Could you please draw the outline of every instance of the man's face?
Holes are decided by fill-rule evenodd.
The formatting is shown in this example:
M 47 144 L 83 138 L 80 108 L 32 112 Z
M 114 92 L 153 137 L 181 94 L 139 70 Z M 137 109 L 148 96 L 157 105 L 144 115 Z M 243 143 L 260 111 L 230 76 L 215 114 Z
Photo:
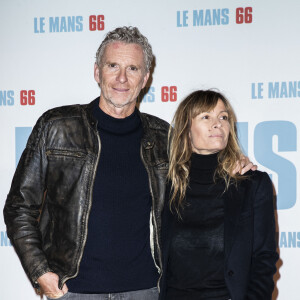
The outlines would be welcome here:
M 137 97 L 141 90 L 145 86 L 149 76 L 149 72 L 145 73 L 145 67 L 143 51 L 140 45 L 134 44 L 128 44 L 116 41 L 107 45 L 102 58 L 101 66 L 99 68 L 95 63 L 95 69 L 94 76 L 101 89 L 100 106 L 101 108 L 101 102 L 105 101 L 107 105 L 117 108 L 125 108 L 133 111 L 135 106 Z

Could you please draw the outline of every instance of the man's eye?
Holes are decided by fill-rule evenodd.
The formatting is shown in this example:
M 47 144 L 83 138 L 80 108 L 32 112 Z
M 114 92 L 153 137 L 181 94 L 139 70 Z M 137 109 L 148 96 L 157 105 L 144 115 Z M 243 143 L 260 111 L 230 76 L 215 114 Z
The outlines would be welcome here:
M 115 68 L 117 65 L 113 63 L 107 65 L 111 68 Z
M 137 71 L 138 70 L 137 67 L 133 66 L 131 66 L 128 68 L 132 71 Z

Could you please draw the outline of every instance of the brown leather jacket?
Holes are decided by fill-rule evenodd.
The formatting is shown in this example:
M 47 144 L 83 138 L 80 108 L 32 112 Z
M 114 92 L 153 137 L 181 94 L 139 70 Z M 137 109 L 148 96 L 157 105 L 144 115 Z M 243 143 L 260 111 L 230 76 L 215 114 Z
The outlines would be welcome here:
M 92 107 L 97 99 L 87 105 L 76 105 L 60 107 L 50 110 L 42 115 L 33 129 L 19 163 L 13 179 L 11 188 L 7 198 L 4 210 L 4 217 L 7 228 L 7 233 L 20 259 L 24 269 L 30 280 L 35 288 L 37 278 L 50 270 L 59 276 L 59 288 L 69 279 L 77 276 L 87 236 L 87 229 L 89 214 L 91 208 L 93 187 L 95 175 L 101 150 L 101 144 L 97 129 L 97 125 L 92 113 Z M 168 123 L 156 117 L 144 113 L 140 113 L 144 131 L 141 146 L 141 156 L 148 174 L 150 189 L 152 197 L 151 227 L 151 245 L 154 262 L 160 271 L 161 267 L 160 233 L 161 219 L 165 188 L 165 180 L 168 169 L 167 147 Z

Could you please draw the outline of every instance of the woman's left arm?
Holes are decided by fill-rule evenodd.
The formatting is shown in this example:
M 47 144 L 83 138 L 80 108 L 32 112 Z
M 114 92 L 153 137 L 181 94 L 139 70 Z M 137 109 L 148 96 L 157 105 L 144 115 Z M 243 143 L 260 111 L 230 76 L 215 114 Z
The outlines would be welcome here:
M 273 199 L 273 190 L 272 183 L 267 173 L 260 173 L 258 186 L 254 195 L 253 212 L 254 221 L 253 232 L 253 241 L 252 258 L 247 295 L 246 299 L 254 300 L 255 299 L 267 300 L 272 298 L 272 294 L 274 287 L 273 276 L 276 271 L 276 262 L 278 259 L 278 255 L 276 251 L 275 226 Z

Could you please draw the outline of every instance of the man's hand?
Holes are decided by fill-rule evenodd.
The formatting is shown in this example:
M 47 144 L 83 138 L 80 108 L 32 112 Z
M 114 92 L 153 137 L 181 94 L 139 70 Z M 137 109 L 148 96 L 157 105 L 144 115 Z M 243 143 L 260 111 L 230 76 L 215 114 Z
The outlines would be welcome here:
M 57 274 L 51 272 L 47 272 L 38 278 L 37 281 L 40 286 L 41 290 L 45 296 L 56 299 L 61 297 L 68 292 L 68 289 L 65 283 L 61 291 L 58 287 L 58 282 L 59 278 Z
M 257 170 L 257 165 L 255 165 L 251 162 L 250 161 L 248 157 L 244 156 L 242 156 L 240 160 L 236 162 L 236 166 L 234 170 L 233 169 L 233 174 L 240 173 L 242 175 L 251 169 L 253 171 Z

